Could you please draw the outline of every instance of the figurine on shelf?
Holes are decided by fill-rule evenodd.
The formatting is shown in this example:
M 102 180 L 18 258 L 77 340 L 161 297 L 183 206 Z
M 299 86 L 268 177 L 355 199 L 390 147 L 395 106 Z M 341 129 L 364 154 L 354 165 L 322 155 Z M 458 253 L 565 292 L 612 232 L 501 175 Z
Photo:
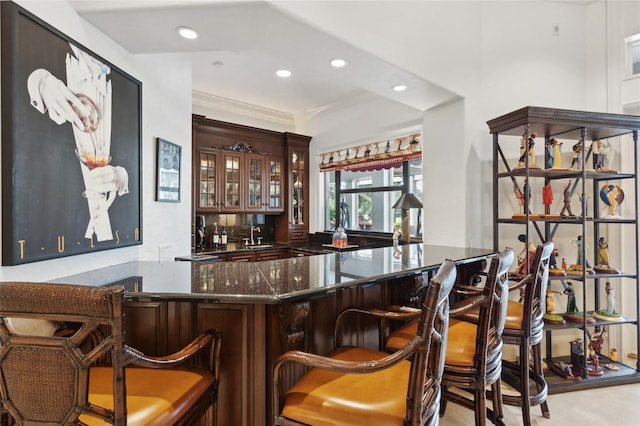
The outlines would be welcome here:
M 597 263 L 593 269 L 598 272 L 603 273 L 607 273 L 616 274 L 620 272 L 616 269 L 611 267 L 609 261 L 608 244 L 604 237 L 600 237 L 598 240 Z
M 599 194 L 601 199 L 608 207 L 608 214 L 604 217 L 612 218 L 621 216 L 616 214 L 615 210 L 624 200 L 625 195 L 623 190 L 618 186 L 609 184 L 602 187 Z
M 603 372 L 599 365 L 599 360 L 597 355 L 593 351 L 589 349 L 588 356 L 588 363 L 586 368 L 584 362 L 584 353 L 581 339 L 576 339 L 570 342 L 571 350 L 571 364 L 575 375 L 582 375 L 586 369 L 589 376 L 602 376 Z
M 585 245 L 584 240 L 582 235 L 579 235 L 576 240 L 571 240 L 571 242 L 576 248 L 577 252 L 576 263 L 569 266 L 569 267 L 566 271 L 567 273 L 577 275 L 581 275 L 584 268 L 587 273 L 592 273 L 593 271 L 589 262 L 584 256 L 585 250 Z
M 574 314 L 578 312 L 576 305 L 576 301 L 575 290 L 571 282 L 568 282 L 566 287 L 563 292 L 567 296 L 566 313 L 569 314 Z
M 515 219 L 518 218 L 522 219 L 525 215 L 525 196 L 528 196 L 529 202 L 531 199 L 531 194 L 530 187 L 527 181 L 525 180 L 523 185 L 524 195 L 519 186 L 514 180 L 513 187 L 514 194 L 518 202 L 520 208 L 518 213 L 515 214 L 511 217 Z
M 600 140 L 596 140 L 592 142 L 591 148 L 593 161 L 593 168 L 596 172 L 604 169 L 604 155 L 602 152 L 602 144 Z
M 619 367 L 616 365 L 617 357 L 618 357 L 617 350 L 616 348 L 611 348 L 610 350 L 610 354 L 609 356 L 610 362 L 605 365 L 605 368 L 612 371 L 619 371 Z
M 572 181 L 570 179 L 569 181 L 563 192 L 563 207 L 561 211 L 560 212 L 560 216 L 563 217 L 575 217 L 572 212 L 571 207 L 571 189 L 570 189 Z M 567 213 L 569 214 L 565 214 L 565 212 Z
M 572 162 L 571 165 L 571 169 L 576 170 L 580 170 L 582 166 L 582 152 L 583 144 L 582 140 L 580 140 L 575 144 L 574 144 L 572 148 L 573 152 Z
M 527 246 L 526 239 L 526 234 L 520 234 L 517 239 L 524 244 L 523 249 L 518 253 L 517 258 L 518 262 L 514 276 L 519 277 L 519 276 L 524 277 L 529 271 L 533 261 L 535 255 L 536 247 L 530 243 Z
M 543 188 L 542 195 L 544 207 L 544 211 L 545 217 L 549 216 L 551 213 L 551 207 L 553 200 L 553 194 L 551 186 L 548 182 Z
M 606 142 L 600 142 L 600 146 L 599 150 L 601 156 L 602 168 L 595 170 L 599 172 L 610 173 L 617 173 L 617 171 L 612 168 L 612 148 L 609 142 L 605 141 Z
M 518 167 L 522 168 L 526 166 L 526 159 L 529 155 L 529 168 L 536 167 L 535 162 L 535 155 L 534 151 L 535 139 L 537 135 L 535 132 L 532 132 L 527 140 L 526 132 L 522 137 L 520 141 L 521 145 L 520 150 L 521 155 L 518 163 Z
M 543 316 L 544 321 L 549 324 L 560 325 L 565 325 L 566 323 L 562 315 L 556 314 L 554 313 L 555 309 L 555 302 L 553 294 L 563 294 L 559 292 L 552 290 L 549 284 L 546 289 L 545 304 L 545 313 Z
M 596 322 L 592 317 L 585 313 L 578 310 L 576 303 L 576 299 L 575 290 L 571 282 L 567 282 L 567 284 L 563 292 L 567 297 L 566 312 L 562 315 L 567 321 L 575 323 L 582 323 L 585 319 L 587 324 L 592 324 Z
M 622 321 L 623 317 L 615 311 L 615 290 L 610 282 L 606 282 L 605 287 L 605 291 L 607 295 L 607 309 L 600 309 L 594 312 L 593 315 L 595 318 L 607 321 Z
M 550 256 L 549 267 L 549 274 L 553 276 L 566 276 L 566 273 L 564 272 L 564 268 L 559 268 L 557 264 L 557 258 L 559 254 L 557 247 L 554 247 Z
M 551 368 L 553 372 L 562 377 L 568 380 L 575 381 L 581 380 L 581 377 L 574 375 L 572 370 L 571 365 L 565 363 L 561 361 L 556 363 L 551 364 L 550 368 Z
M 548 168 L 553 169 L 562 169 L 561 153 L 561 149 L 562 143 L 557 141 L 555 138 L 551 138 L 548 143 L 548 157 L 549 159 L 548 164 Z
M 588 216 L 589 204 L 589 200 L 590 196 L 582 193 L 579 196 L 579 198 L 581 206 L 581 216 L 579 217 L 590 217 Z
M 592 333 L 588 347 L 589 349 L 594 351 L 597 356 L 601 355 L 601 351 L 604 341 L 604 337 L 606 334 L 606 329 L 600 326 L 595 326 L 593 334 Z

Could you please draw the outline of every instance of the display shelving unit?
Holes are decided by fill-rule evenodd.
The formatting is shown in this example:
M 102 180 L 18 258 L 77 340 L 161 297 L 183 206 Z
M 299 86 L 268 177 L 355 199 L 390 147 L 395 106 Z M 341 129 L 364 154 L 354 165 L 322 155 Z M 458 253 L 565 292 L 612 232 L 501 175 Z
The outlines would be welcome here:
M 525 247 L 553 239 L 561 228 L 573 227 L 575 234 L 583 236 L 584 255 L 578 272 L 566 277 L 551 276 L 550 280 L 560 280 L 564 287 L 567 278 L 581 285 L 581 322 L 569 322 L 565 325 L 545 325 L 547 365 L 579 362 L 584 369 L 577 380 L 568 380 L 552 373 L 546 375 L 550 393 L 554 393 L 635 382 L 640 382 L 640 364 L 636 359 L 633 363 L 616 362 L 619 371 L 604 370 L 604 365 L 611 360 L 603 353 L 599 358 L 603 374 L 599 376 L 589 374 L 589 342 L 594 326 L 619 327 L 632 327 L 636 346 L 628 351 L 638 354 L 640 347 L 640 329 L 638 321 L 640 306 L 640 290 L 638 284 L 638 203 L 637 150 L 640 116 L 577 111 L 529 106 L 487 121 L 493 140 L 493 172 L 494 250 L 515 240 L 514 234 L 525 234 Z M 626 250 L 635 250 L 624 270 L 613 273 L 589 272 L 588 257 L 596 259 L 598 240 L 606 231 L 619 226 L 624 228 L 619 231 L 630 237 L 632 244 L 625 244 Z M 536 213 L 536 206 L 531 203 L 532 187 L 552 185 L 570 188 L 570 195 L 578 195 L 580 206 L 575 216 L 548 215 Z M 619 321 L 592 320 L 591 312 L 604 308 L 601 291 L 608 280 L 615 280 L 618 286 L 630 286 L 634 295 L 633 307 L 624 311 Z M 593 160 L 592 143 L 597 140 L 622 149 L 628 156 L 633 155 L 625 164 L 626 170 L 621 171 L 604 168 L 590 168 Z M 601 186 L 624 184 L 628 186 L 625 203 L 625 215 L 603 215 L 600 210 L 607 205 L 600 196 Z M 547 149 L 550 139 L 555 139 L 570 147 L 575 145 L 576 165 L 552 168 L 550 162 L 551 151 Z M 566 337 L 558 331 L 571 328 L 581 330 L 583 336 L 571 348 L 572 357 L 554 355 L 554 342 Z M 522 212 L 506 218 L 504 205 L 508 185 L 521 194 Z M 518 141 L 523 161 L 508 159 L 510 152 L 517 152 Z M 535 143 L 532 149 L 534 157 L 529 156 L 527 142 L 532 136 Z M 535 155 L 544 152 L 544 161 L 535 166 Z M 587 206 L 589 198 L 593 199 L 591 209 Z M 587 246 L 593 247 L 593 252 L 587 251 Z

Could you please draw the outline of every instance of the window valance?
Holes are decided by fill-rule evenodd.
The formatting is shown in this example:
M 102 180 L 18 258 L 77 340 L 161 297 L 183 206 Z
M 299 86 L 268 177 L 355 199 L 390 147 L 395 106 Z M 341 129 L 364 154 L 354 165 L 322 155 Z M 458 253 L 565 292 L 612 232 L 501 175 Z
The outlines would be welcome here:
M 321 155 L 320 171 L 325 172 L 337 170 L 358 171 L 363 171 L 374 170 L 397 167 L 405 161 L 422 158 L 422 134 L 418 133 L 381 142 L 375 142 L 340 150 L 328 152 Z

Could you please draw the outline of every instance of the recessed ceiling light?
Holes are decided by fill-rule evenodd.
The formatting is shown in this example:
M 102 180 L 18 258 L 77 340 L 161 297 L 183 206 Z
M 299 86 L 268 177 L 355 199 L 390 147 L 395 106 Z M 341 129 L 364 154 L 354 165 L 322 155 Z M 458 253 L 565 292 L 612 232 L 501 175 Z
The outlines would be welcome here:
M 285 69 L 281 69 L 281 70 L 276 71 L 276 75 L 283 78 L 286 78 L 291 76 L 291 71 Z
M 393 85 L 393 90 L 397 92 L 401 92 L 406 90 L 407 88 L 407 86 L 405 85 L 395 85 L 394 87 Z
M 343 67 L 348 63 L 343 59 L 336 58 L 336 59 L 331 60 L 331 62 L 330 62 L 333 67 L 339 68 Z
M 176 28 L 176 32 L 182 37 L 186 39 L 192 40 L 197 38 L 198 36 L 197 32 L 194 30 L 188 27 L 181 26 L 181 27 Z

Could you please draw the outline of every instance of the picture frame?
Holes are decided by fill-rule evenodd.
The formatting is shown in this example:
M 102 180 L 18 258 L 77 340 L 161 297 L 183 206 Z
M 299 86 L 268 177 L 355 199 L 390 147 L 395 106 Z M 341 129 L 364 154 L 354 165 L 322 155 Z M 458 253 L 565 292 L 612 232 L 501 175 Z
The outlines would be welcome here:
M 180 202 L 180 195 L 181 183 L 180 179 L 181 165 L 181 146 L 161 138 L 157 138 L 156 196 L 156 201 L 163 202 Z
M 142 83 L 116 66 L 16 4 L 8 1 L 0 4 L 1 47 L 0 72 L 2 135 L 2 265 L 9 266 L 142 244 L 141 162 L 142 118 Z

